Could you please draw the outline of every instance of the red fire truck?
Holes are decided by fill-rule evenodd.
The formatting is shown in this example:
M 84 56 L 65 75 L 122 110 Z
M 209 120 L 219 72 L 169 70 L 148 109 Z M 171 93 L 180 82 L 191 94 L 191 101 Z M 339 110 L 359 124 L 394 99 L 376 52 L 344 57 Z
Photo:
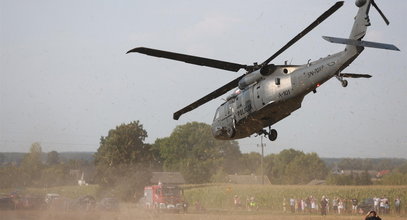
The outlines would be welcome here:
M 183 190 L 179 187 L 175 185 L 169 185 L 159 184 L 157 185 L 146 186 L 144 189 L 144 204 L 146 208 L 152 208 L 156 209 L 160 211 L 173 211 L 177 212 L 182 211 L 186 212 L 187 207 L 187 203 L 184 201 Z

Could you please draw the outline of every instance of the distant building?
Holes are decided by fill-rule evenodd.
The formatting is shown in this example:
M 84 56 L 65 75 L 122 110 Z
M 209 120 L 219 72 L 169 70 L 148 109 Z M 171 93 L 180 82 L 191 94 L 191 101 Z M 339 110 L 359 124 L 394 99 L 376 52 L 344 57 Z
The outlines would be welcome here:
M 167 184 L 175 184 L 173 185 L 185 184 L 185 180 L 180 172 L 152 172 L 152 178 L 150 179 L 150 183 L 153 184 L 160 184 L 158 183 Z
M 84 172 L 82 172 L 82 175 L 80 180 L 78 180 L 78 185 L 81 186 L 86 186 L 89 184 L 87 183 L 86 182 L 84 178 Z
M 325 185 L 326 183 L 326 181 L 324 180 L 319 180 L 315 179 L 311 181 L 306 185 Z
M 342 170 L 341 173 L 343 175 L 360 175 L 365 173 L 367 171 L 365 170 Z M 368 175 L 371 177 L 375 177 L 375 176 L 377 172 L 376 170 L 367 170 Z
M 386 175 L 390 173 L 392 171 L 388 170 L 382 170 L 378 172 L 377 171 L 376 178 L 381 178 Z
M 228 183 L 241 184 L 262 184 L 262 178 L 261 176 L 257 176 L 253 174 L 249 175 L 240 175 L 234 174 L 236 175 L 229 175 L 226 177 Z M 270 185 L 271 183 L 269 179 L 266 175 L 263 176 L 264 180 L 264 184 Z

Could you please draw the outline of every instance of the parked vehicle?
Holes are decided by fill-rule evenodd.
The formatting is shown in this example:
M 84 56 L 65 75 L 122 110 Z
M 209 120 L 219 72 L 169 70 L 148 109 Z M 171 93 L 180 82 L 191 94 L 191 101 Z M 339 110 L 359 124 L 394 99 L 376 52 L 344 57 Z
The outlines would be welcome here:
M 11 197 L 9 196 L 0 196 L 0 210 L 9 209 L 14 209 L 15 207 L 14 203 L 13 202 Z
M 367 198 L 363 200 L 359 203 L 358 207 L 358 211 L 361 213 L 366 213 L 374 209 L 374 202 L 373 198 Z
M 183 194 L 183 190 L 179 187 L 175 185 L 169 185 L 160 184 L 156 185 L 146 186 L 144 189 L 144 198 L 142 199 L 145 208 L 155 209 L 159 211 L 169 211 L 180 212 L 181 210 L 186 211 L 185 206 L 186 204 L 184 200 Z

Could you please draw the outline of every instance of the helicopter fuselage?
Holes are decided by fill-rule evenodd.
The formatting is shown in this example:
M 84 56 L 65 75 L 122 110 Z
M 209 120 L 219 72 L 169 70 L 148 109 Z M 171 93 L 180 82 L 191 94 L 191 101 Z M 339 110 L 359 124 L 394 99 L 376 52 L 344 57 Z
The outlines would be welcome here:
M 344 51 L 303 65 L 286 65 L 272 66 L 268 72 L 264 74 L 260 74 L 260 70 L 250 73 L 250 77 L 257 76 L 257 79 L 251 79 L 252 83 L 243 88 L 240 88 L 227 98 L 227 101 L 217 108 L 212 126 L 212 132 L 215 138 L 225 140 L 244 138 L 259 132 L 264 128 L 272 125 L 288 116 L 293 112 L 301 107 L 304 96 L 313 91 L 318 87 L 331 78 L 335 76 L 357 57 L 364 48 L 357 50 Z

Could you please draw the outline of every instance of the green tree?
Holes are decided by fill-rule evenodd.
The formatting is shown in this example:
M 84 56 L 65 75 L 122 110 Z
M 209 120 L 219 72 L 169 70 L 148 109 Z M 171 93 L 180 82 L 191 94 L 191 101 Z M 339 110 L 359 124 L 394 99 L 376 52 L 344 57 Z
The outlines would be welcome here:
M 240 151 L 237 142 L 233 141 L 220 141 L 213 138 L 210 125 L 204 124 L 205 123 L 192 122 L 181 126 L 177 126 L 169 137 L 155 140 L 155 147 L 160 150 L 160 155 L 163 160 L 163 164 L 164 170 L 171 171 L 180 171 L 188 183 L 202 183 L 209 182 L 212 175 L 215 174 L 219 167 L 223 167 L 227 173 L 235 171 L 236 162 L 236 158 L 240 156 Z
M 272 157 L 266 160 L 268 163 L 272 162 L 273 164 L 271 169 L 269 163 L 265 166 L 269 173 L 268 174 L 268 175 L 274 184 L 275 183 L 279 184 L 284 183 L 284 176 L 286 175 L 286 171 L 285 170 L 288 164 L 290 164 L 295 158 L 305 154 L 301 151 L 299 151 L 292 149 L 285 149 L 278 154 L 274 156 L 269 156 Z
M 371 178 L 367 170 L 364 171 L 364 172 L 358 175 L 359 177 L 359 182 L 356 182 L 355 180 L 355 185 L 371 185 L 372 183 Z
M 344 170 L 358 170 L 362 169 L 363 163 L 362 164 L 362 159 L 350 158 L 345 158 L 341 160 L 338 165 L 339 169 Z
M 99 183 L 102 187 L 103 192 L 109 192 L 119 198 L 126 200 L 134 199 L 134 196 L 138 197 L 142 196 L 143 186 L 148 185 L 151 177 L 151 169 L 156 168 L 159 161 L 158 157 L 159 153 L 151 145 L 144 143 L 147 133 L 143 128 L 139 121 L 135 121 L 128 124 L 122 124 L 111 130 L 106 137 L 101 137 L 100 146 L 94 156 L 96 168 L 95 182 Z
M 310 153 L 306 154 L 301 151 L 296 150 L 292 149 L 287 149 L 282 151 L 278 154 L 272 154 L 265 157 L 264 162 L 265 172 L 269 177 L 272 183 L 277 184 L 302 184 L 307 183 L 314 179 L 325 179 L 328 172 L 328 169 L 323 161 L 319 157 L 316 153 Z
M 397 167 L 396 171 L 400 172 L 404 174 L 407 174 L 407 162 L 406 162 L 402 164 L 398 167 Z
M 326 179 L 326 183 L 330 185 L 351 185 L 353 184 L 353 180 L 352 175 L 345 175 L 333 174 L 329 174 L 327 178 Z
M 60 162 L 59 153 L 56 151 L 50 151 L 52 152 L 48 152 L 47 157 L 47 164 L 51 166 L 54 165 L 58 164 Z
M 393 172 L 386 175 L 381 179 L 380 183 L 384 185 L 407 185 L 407 174 L 404 174 L 400 172 L 396 171 L 397 172 Z
M 261 170 L 260 172 L 261 166 L 261 154 L 256 152 L 249 152 L 251 153 L 246 153 L 242 154 L 242 155 L 239 161 L 240 161 L 241 171 L 240 169 L 240 174 L 247 174 L 245 175 L 252 174 L 256 174 L 261 175 Z
M 0 166 L 5 162 L 6 156 L 2 153 L 0 153 Z
M 40 179 L 42 170 L 44 166 L 41 160 L 42 150 L 40 143 L 36 142 L 31 145 L 29 153 L 25 155 L 21 163 L 21 167 L 23 174 L 24 178 L 24 185 L 29 185 L 38 183 L 37 181 Z
M 107 137 L 101 137 L 100 146 L 94 156 L 95 160 L 95 163 L 97 166 L 102 165 L 109 167 L 115 167 L 119 166 L 123 164 L 129 165 L 130 164 L 141 164 L 152 167 L 156 163 L 153 150 L 149 144 L 145 144 L 144 141 L 147 136 L 147 132 L 143 128 L 139 121 L 135 121 L 128 124 L 122 124 L 114 129 L 110 130 Z
M 109 195 L 126 201 L 130 201 L 135 199 L 137 202 L 143 195 L 144 186 L 150 185 L 150 181 L 152 174 L 149 170 L 137 165 L 125 165 L 124 164 L 114 167 L 108 167 L 104 169 L 102 178 L 100 179 L 99 183 L 101 187 L 99 193 L 103 196 Z M 100 174 L 100 172 L 97 173 Z
M 299 155 L 293 159 L 290 163 L 288 163 L 285 169 L 285 176 L 284 178 L 286 183 L 293 184 L 305 184 L 309 182 L 314 179 L 325 179 L 327 174 L 327 169 L 324 162 L 320 159 L 316 153 L 305 154 Z
M 77 179 L 76 179 L 69 175 L 69 169 L 68 164 L 55 164 L 53 165 L 43 169 L 41 175 L 41 185 L 49 187 L 54 186 L 68 185 L 73 184 L 77 184 Z
M 7 165 L 9 166 L 0 166 L 0 188 L 10 188 L 23 187 L 25 182 L 24 176 L 22 168 L 15 166 Z

